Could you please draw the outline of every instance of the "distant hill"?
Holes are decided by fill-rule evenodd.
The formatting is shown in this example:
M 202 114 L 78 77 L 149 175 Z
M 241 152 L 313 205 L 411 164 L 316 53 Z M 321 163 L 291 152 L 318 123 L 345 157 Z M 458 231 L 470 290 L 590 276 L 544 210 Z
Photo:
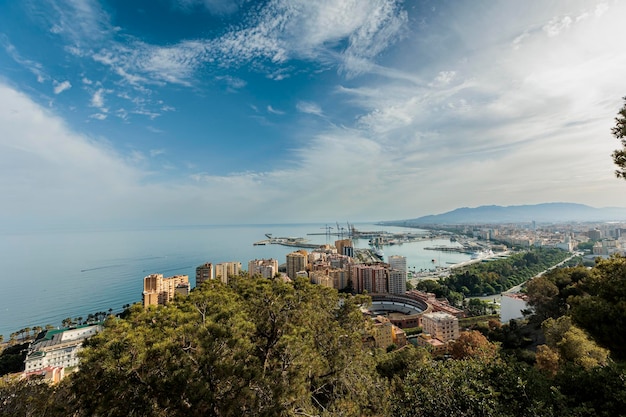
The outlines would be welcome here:
M 581 204 L 569 203 L 543 203 L 545 204 L 509 206 L 502 206 L 492 205 L 473 208 L 463 207 L 443 214 L 429 215 L 413 219 L 380 222 L 384 224 L 426 225 L 441 224 L 480 224 L 536 222 L 541 223 L 589 222 L 626 221 L 626 208 L 613 207 L 597 208 Z

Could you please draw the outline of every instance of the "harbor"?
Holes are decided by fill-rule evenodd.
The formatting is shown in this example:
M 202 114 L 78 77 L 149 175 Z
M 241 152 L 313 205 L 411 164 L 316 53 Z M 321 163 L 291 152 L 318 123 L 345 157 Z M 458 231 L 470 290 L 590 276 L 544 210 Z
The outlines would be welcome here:
M 274 237 L 269 233 L 265 235 L 268 238 L 263 240 L 253 243 L 254 246 L 260 246 L 276 244 L 279 245 L 300 248 L 319 248 L 320 244 L 313 243 L 309 243 L 308 240 L 301 237 Z

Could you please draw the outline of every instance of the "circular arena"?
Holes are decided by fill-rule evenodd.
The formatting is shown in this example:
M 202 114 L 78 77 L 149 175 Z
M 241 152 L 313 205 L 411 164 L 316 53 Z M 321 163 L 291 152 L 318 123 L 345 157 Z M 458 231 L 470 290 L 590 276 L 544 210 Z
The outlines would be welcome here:
M 401 328 L 409 328 L 421 326 L 421 317 L 423 313 L 430 311 L 430 306 L 424 302 L 407 296 L 387 294 L 371 294 L 372 303 L 368 310 L 374 315 L 382 315 L 388 317 L 393 324 Z

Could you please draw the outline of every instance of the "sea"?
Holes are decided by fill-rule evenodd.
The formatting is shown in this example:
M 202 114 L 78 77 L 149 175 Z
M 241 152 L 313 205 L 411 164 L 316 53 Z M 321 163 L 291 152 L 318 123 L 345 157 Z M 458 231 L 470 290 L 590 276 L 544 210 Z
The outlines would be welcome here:
M 195 267 L 201 264 L 240 261 L 244 270 L 251 259 L 275 258 L 281 264 L 286 262 L 286 255 L 297 248 L 275 245 L 255 246 L 253 243 L 266 239 L 266 233 L 276 237 L 302 237 L 316 244 L 334 243 L 340 236 L 326 234 L 327 230 L 347 229 L 347 224 L 317 224 L 216 225 L 105 230 L 0 232 L 0 332 L 6 341 L 10 334 L 26 327 L 51 325 L 58 327 L 65 318 L 87 317 L 89 313 L 122 311 L 124 305 L 140 302 L 143 288 L 143 278 L 150 273 L 161 273 L 165 276 L 188 274 L 191 285 L 195 287 Z M 386 261 L 389 255 L 406 256 L 409 271 L 417 271 L 467 261 L 471 256 L 462 253 L 434 251 L 424 248 L 439 245 L 455 245 L 446 238 L 383 247 Z M 355 223 L 355 227 L 361 231 L 411 232 L 418 233 L 419 229 L 377 225 L 372 223 Z M 356 248 L 369 248 L 369 239 L 353 240 Z

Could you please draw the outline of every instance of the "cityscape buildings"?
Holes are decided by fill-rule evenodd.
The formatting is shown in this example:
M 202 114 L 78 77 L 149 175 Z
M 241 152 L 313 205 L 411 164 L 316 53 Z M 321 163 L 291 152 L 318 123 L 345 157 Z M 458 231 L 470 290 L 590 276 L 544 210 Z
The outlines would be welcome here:
M 190 287 L 189 281 L 187 275 L 177 275 L 164 278 L 162 274 L 150 274 L 144 278 L 144 289 L 142 295 L 142 300 L 144 308 L 145 308 L 151 305 L 165 305 L 169 302 L 174 299 L 175 294 L 186 295 L 189 293 Z
M 307 252 L 303 250 L 299 250 L 286 255 L 286 268 L 288 277 L 293 280 L 297 277 L 299 272 L 305 271 L 308 263 Z
M 256 259 L 248 262 L 248 273 L 250 277 L 257 275 L 259 275 L 264 278 L 271 278 L 275 276 L 279 271 L 278 270 L 279 265 L 276 259 Z
M 238 275 L 241 271 L 241 262 L 235 261 L 231 262 L 227 262 L 219 263 L 215 265 L 215 278 L 221 280 L 224 284 L 228 284 L 228 280 L 230 276 L 234 276 Z
M 204 263 L 196 268 L 196 287 L 200 286 L 204 282 L 209 280 L 214 279 L 215 275 L 214 274 L 214 269 L 212 263 Z

